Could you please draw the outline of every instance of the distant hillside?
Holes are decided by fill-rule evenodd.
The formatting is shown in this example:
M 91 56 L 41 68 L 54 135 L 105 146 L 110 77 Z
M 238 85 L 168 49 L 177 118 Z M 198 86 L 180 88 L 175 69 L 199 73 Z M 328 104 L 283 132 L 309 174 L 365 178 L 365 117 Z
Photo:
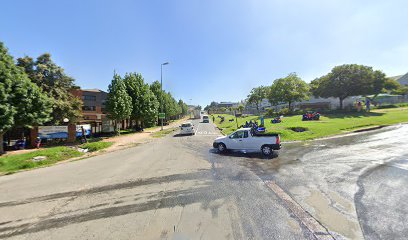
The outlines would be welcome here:
M 399 75 L 397 76 L 389 77 L 390 79 L 398 81 L 398 79 L 399 79 L 403 76 L 405 75 Z
M 390 77 L 392 79 L 397 81 L 402 85 L 408 85 L 408 73 L 404 74 L 406 75 L 402 75 Z
M 404 75 L 397 79 L 398 82 L 402 85 L 408 85 L 408 73 Z

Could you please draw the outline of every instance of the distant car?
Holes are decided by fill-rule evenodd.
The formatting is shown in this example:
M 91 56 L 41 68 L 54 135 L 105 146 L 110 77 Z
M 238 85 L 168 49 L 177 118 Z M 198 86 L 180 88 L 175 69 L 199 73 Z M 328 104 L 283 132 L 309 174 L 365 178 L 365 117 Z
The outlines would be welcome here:
M 180 135 L 193 135 L 195 134 L 194 129 L 194 127 L 192 123 L 190 122 L 185 122 L 187 123 L 183 123 L 180 127 Z
M 209 123 L 209 116 L 208 115 L 204 115 L 203 117 L 203 121 L 201 122 L 205 123 Z

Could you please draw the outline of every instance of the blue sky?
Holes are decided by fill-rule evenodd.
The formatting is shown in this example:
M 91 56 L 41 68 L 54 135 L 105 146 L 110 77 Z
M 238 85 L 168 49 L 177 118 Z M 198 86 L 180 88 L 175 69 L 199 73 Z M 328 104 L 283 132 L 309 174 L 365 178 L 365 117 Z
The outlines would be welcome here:
M 4 42 L 14 57 L 27 55 L 35 57 L 44 52 L 51 53 L 54 60 L 66 70 L 82 88 L 98 88 L 106 90 L 115 69 L 120 74 L 134 71 L 142 73 L 148 83 L 160 78 L 160 63 L 170 61 L 164 68 L 164 88 L 172 92 L 175 97 L 185 99 L 188 103 L 205 105 L 212 101 L 237 101 L 245 98 L 252 87 L 271 84 L 274 79 L 285 76 L 291 72 L 296 72 L 303 79 L 308 82 L 330 71 L 333 66 L 346 63 L 365 64 L 384 71 L 389 76 L 399 75 L 408 72 L 408 1 L 344 0 L 299 0 L 295 1 L 251 0 L 244 1 L 234 0 L 180 0 L 168 1 L 150 0 L 82 1 L 78 0 L 54 1 L 22 1 L 6 0 L 1 3 L 0 26 L 0 41 Z

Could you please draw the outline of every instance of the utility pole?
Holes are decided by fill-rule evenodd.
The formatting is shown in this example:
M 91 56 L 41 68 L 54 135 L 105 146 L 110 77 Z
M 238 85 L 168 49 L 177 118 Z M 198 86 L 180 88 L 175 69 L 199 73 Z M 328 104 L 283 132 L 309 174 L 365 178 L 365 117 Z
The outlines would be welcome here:
M 162 67 L 163 65 L 167 65 L 170 63 L 166 62 L 164 63 L 162 63 L 161 66 L 161 82 L 160 80 L 161 88 L 160 95 L 161 95 L 160 99 L 161 111 L 160 109 L 161 113 L 162 114 L 163 114 L 163 94 L 162 79 Z M 163 123 L 164 119 L 163 116 L 160 116 L 160 113 L 159 115 L 161 118 L 161 130 L 163 130 Z

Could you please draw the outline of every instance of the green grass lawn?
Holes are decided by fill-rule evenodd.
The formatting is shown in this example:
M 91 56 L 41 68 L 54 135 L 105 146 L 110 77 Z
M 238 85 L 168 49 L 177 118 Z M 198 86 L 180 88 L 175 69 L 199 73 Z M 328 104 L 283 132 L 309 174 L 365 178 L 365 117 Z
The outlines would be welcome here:
M 97 142 L 90 142 L 79 145 L 80 148 L 88 149 L 89 152 L 92 152 L 101 150 L 109 147 L 112 146 L 113 143 L 111 142 L 103 142 L 99 141 Z
M 53 147 L 47 148 L 40 150 L 26 153 L 22 154 L 11 155 L 0 157 L 0 173 L 11 173 L 19 170 L 26 169 L 35 168 L 50 165 L 60 161 L 75 157 L 79 157 L 84 154 L 75 149 L 63 146 L 59 147 Z M 37 156 L 46 156 L 48 159 L 38 162 L 33 162 L 32 158 Z
M 177 127 L 173 128 L 165 129 L 162 131 L 158 131 L 151 134 L 152 137 L 158 138 L 166 136 L 166 135 L 171 133 L 177 130 L 179 128 Z
M 39 167 L 51 165 L 57 162 L 69 159 L 71 158 L 83 156 L 84 154 L 73 148 L 68 147 L 64 146 L 58 146 L 56 147 L 52 147 L 46 148 L 36 151 L 20 154 L 11 155 L 0 157 L 0 173 L 12 173 L 19 170 L 37 168 Z M 83 148 L 87 148 L 91 152 L 98 151 L 111 146 L 114 143 L 108 142 L 94 141 L 79 145 L 78 147 Z M 37 162 L 32 161 L 33 158 L 39 156 L 47 156 L 46 160 L 41 161 Z
M 384 109 L 374 110 L 369 113 L 359 113 L 330 114 L 321 116 L 320 121 L 301 121 L 301 115 L 284 117 L 282 123 L 276 124 L 271 123 L 272 118 L 265 118 L 265 125 L 268 132 L 280 133 L 282 141 L 307 140 L 329 136 L 350 132 L 358 129 L 385 125 L 389 125 L 404 122 L 408 122 L 408 108 L 394 108 L 390 109 Z M 220 114 L 215 114 L 215 124 L 221 129 L 223 134 L 229 134 L 237 129 L 235 119 L 232 115 Z M 245 121 L 256 120 L 260 123 L 259 116 L 249 116 L 244 118 L 238 117 L 238 126 L 245 124 Z M 300 127 L 307 128 L 307 131 L 301 132 L 296 132 L 290 129 Z M 225 116 L 225 121 L 220 124 L 220 118 L 216 118 L 219 115 Z M 229 122 L 230 119 L 234 119 L 234 122 Z

